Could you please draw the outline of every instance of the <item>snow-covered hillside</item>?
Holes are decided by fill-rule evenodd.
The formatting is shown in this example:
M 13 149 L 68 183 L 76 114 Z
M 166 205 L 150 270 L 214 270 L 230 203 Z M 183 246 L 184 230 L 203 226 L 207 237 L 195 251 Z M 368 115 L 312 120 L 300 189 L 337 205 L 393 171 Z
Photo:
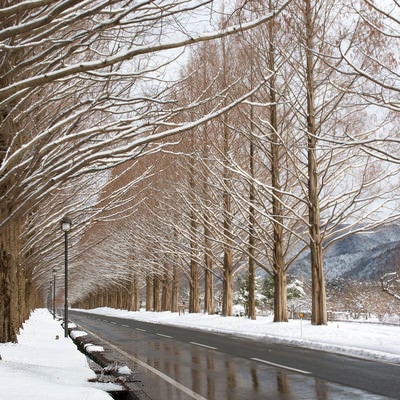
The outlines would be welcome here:
M 384 273 L 393 271 L 400 266 L 400 224 L 390 224 L 368 233 L 356 234 L 347 237 L 329 246 L 324 257 L 326 277 L 328 280 L 339 277 L 347 278 L 357 280 L 372 280 L 379 279 Z M 289 272 L 296 275 L 299 274 L 306 277 L 310 277 L 309 258 L 309 252 L 302 255 L 294 264 Z

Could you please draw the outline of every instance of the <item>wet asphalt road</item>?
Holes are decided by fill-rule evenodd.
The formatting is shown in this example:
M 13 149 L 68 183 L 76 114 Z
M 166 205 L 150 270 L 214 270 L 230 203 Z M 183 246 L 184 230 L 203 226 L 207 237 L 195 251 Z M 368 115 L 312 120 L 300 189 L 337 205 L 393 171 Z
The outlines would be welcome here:
M 143 389 L 152 400 L 208 399 L 213 400 L 252 400 L 265 399 L 292 400 L 352 400 L 363 399 L 367 400 L 400 399 L 400 365 L 359 359 L 313 350 L 304 349 L 263 340 L 259 341 L 231 336 L 138 321 L 70 311 L 70 319 L 84 329 L 91 331 L 111 345 L 116 346 L 129 358 L 143 385 Z

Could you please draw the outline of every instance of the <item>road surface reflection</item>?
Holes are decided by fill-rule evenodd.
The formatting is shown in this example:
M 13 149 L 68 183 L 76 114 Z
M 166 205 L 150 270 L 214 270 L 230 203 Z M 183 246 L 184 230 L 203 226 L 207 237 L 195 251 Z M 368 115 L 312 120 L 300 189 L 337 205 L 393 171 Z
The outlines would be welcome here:
M 221 400 L 225 399 L 234 400 L 256 400 L 260 399 L 293 400 L 301 399 L 314 400 L 377 400 L 388 398 L 314 378 L 311 376 L 270 366 L 250 359 L 236 358 L 218 351 L 202 347 L 198 344 L 188 344 L 176 342 L 171 340 L 137 334 L 134 341 L 127 344 L 124 350 L 128 351 L 137 358 L 143 361 L 167 375 L 175 381 L 189 388 L 200 395 L 197 399 Z M 193 395 L 183 392 L 177 387 L 166 382 L 160 382 L 150 371 L 142 371 L 140 377 L 143 383 L 143 389 L 153 400 L 164 399 L 178 400 L 194 399 Z

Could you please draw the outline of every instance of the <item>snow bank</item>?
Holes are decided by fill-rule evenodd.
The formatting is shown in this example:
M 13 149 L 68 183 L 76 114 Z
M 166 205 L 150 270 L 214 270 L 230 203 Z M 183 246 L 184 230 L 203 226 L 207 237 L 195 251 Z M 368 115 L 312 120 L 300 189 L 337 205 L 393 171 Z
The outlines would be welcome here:
M 53 320 L 50 313 L 45 309 L 39 309 L 34 311 L 29 319 L 24 325 L 17 344 L 0 344 L 0 354 L 2 358 L 0 362 L 0 398 L 14 400 L 43 400 L 47 399 L 58 400 L 72 400 L 76 399 L 95 400 L 110 400 L 111 396 L 104 391 L 97 388 L 96 384 L 87 381 L 96 377 L 95 373 L 89 368 L 85 356 L 77 350 L 70 338 L 64 338 L 64 333 L 59 321 Z

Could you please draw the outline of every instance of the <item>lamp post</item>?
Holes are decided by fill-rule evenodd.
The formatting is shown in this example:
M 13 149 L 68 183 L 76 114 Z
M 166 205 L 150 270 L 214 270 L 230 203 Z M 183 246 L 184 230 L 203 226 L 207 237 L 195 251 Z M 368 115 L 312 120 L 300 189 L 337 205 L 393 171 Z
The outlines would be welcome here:
M 52 291 L 53 281 L 50 281 L 49 292 L 47 300 L 47 306 L 49 313 L 52 307 L 52 295 L 53 289 Z
M 68 234 L 71 228 L 72 220 L 68 216 L 64 216 L 61 221 L 61 229 L 64 233 L 64 237 L 65 251 L 64 250 L 65 258 L 65 293 L 64 314 L 64 336 L 68 338 Z
M 53 294 L 52 298 L 53 302 L 52 304 L 53 312 L 53 319 L 55 319 L 56 310 L 55 305 L 55 294 L 56 276 L 56 272 L 57 272 L 56 268 L 53 268 Z

